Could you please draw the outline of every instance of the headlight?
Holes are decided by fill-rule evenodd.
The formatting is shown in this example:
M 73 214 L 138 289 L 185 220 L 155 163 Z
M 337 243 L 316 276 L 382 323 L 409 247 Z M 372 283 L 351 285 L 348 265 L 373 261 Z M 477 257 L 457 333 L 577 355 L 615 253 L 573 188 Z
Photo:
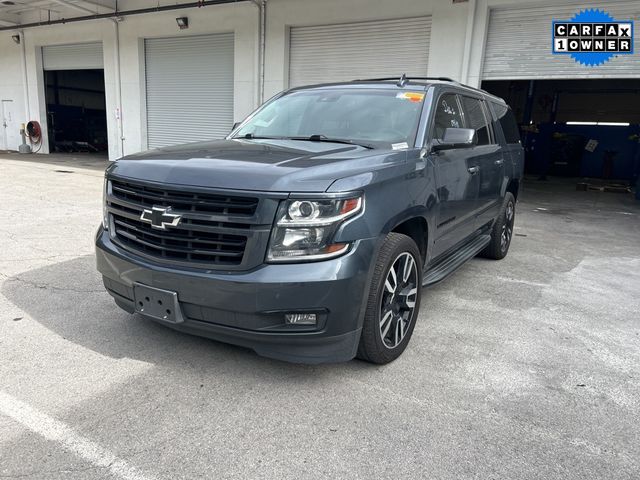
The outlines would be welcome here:
M 282 202 L 277 213 L 276 222 L 272 232 L 267 260 L 273 262 L 277 262 L 301 260 L 317 260 L 335 257 L 347 251 L 349 247 L 349 243 L 333 243 L 334 234 L 343 221 L 359 212 L 362 208 L 363 196 L 341 199 L 303 200 L 292 199 Z
M 106 177 L 105 177 L 104 181 L 103 192 L 103 199 L 102 203 L 103 207 L 103 227 L 105 230 L 108 229 L 109 220 L 108 220 L 107 197 L 107 195 L 109 183 Z

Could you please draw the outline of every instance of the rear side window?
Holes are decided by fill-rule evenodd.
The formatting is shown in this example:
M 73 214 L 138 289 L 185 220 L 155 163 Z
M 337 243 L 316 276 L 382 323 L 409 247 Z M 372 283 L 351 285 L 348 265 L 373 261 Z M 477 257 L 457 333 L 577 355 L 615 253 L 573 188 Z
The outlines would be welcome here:
M 456 94 L 450 93 L 445 93 L 439 97 L 436 107 L 436 111 L 434 121 L 434 139 L 443 139 L 446 128 L 463 128 L 464 125 Z
M 483 106 L 483 102 L 474 98 L 463 96 L 461 97 L 466 127 L 476 130 L 478 145 L 489 145 L 491 142 L 489 120 L 485 114 L 485 110 Z
M 493 107 L 504 134 L 507 144 L 517 144 L 521 143 L 520 133 L 515 118 L 515 116 L 510 108 L 504 105 L 493 103 Z

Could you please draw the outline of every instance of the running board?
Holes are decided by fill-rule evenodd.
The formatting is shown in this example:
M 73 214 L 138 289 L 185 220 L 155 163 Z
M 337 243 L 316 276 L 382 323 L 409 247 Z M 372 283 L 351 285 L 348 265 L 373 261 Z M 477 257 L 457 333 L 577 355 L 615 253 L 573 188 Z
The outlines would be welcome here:
M 423 277 L 423 286 L 431 285 L 440 281 L 457 269 L 468 260 L 474 257 L 490 243 L 491 239 L 491 235 L 480 235 L 472 241 L 437 263 L 426 271 Z

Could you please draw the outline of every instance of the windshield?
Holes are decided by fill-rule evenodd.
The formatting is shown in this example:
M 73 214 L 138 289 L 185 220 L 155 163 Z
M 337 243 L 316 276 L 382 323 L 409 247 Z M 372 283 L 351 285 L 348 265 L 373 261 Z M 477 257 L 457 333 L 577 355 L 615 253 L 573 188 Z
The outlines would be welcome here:
M 307 139 L 313 136 L 315 140 L 344 140 L 358 144 L 377 144 L 388 147 L 392 145 L 406 148 L 414 143 L 418 123 L 425 92 L 416 92 L 376 89 L 346 89 L 311 90 L 291 92 L 268 103 L 234 134 L 233 138 L 244 137 L 249 138 L 254 137 Z

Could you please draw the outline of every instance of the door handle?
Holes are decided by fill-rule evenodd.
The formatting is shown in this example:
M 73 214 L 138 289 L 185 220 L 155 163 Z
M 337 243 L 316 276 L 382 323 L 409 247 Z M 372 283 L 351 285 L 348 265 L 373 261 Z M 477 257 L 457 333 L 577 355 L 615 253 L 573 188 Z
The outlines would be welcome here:
M 473 166 L 468 168 L 468 172 L 474 175 L 478 173 L 480 169 L 478 166 Z
M 495 165 L 499 165 L 498 166 L 503 164 L 504 162 L 504 160 L 503 159 L 499 159 L 494 162 Z

